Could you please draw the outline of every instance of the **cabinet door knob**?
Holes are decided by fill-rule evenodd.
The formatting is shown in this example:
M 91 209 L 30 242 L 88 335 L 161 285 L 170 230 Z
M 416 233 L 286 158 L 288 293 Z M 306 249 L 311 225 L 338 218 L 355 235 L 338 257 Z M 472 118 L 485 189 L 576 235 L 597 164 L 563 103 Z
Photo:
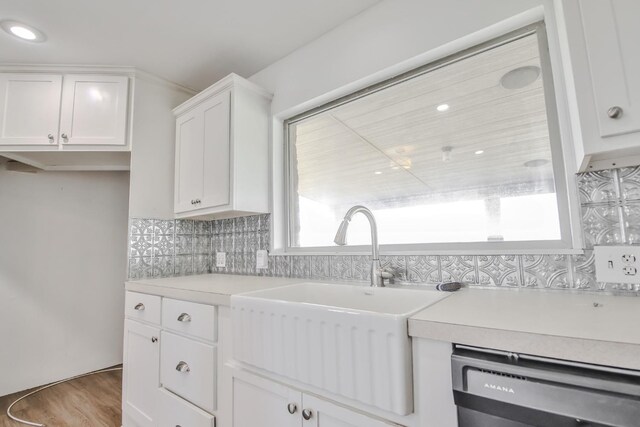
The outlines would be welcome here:
M 156 343 L 158 340 L 158 338 L 154 336 L 154 337 L 151 338 L 151 342 L 154 343 Z
M 48 134 L 48 139 L 50 143 L 54 143 L 54 138 L 53 134 Z
M 178 316 L 177 320 L 181 322 L 189 322 L 191 321 L 191 317 L 190 315 L 186 313 L 183 313 Z
M 612 106 L 607 112 L 608 116 L 613 119 L 617 119 L 621 117 L 622 116 L 624 111 L 621 107 L 617 106 Z
M 182 361 L 180 361 L 176 367 L 176 370 L 179 372 L 190 372 L 190 368 L 188 364 L 186 362 Z
M 139 303 L 135 305 L 134 309 L 138 311 L 144 311 L 145 309 L 145 308 L 144 304 L 140 303 Z
M 312 418 L 313 414 L 313 412 L 309 409 L 305 409 L 302 411 L 302 415 L 305 420 L 309 420 Z
M 61 136 L 61 137 L 65 143 L 68 142 L 68 137 L 66 133 L 62 133 Z
M 290 414 L 295 414 L 297 411 L 297 405 L 294 403 L 290 403 L 287 405 L 287 409 Z

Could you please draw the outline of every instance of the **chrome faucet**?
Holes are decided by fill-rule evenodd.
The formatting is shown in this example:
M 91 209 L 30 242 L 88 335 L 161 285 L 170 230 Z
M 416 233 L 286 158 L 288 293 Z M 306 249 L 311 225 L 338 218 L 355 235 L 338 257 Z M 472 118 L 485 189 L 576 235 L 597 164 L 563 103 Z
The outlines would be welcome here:
M 377 231 L 377 225 L 372 212 L 367 208 L 360 205 L 356 205 L 348 210 L 337 231 L 334 241 L 337 245 L 343 246 L 347 244 L 346 237 L 348 227 L 353 216 L 357 213 L 361 213 L 366 216 L 369 222 L 371 230 L 372 257 L 371 262 L 371 287 L 380 287 L 384 286 L 384 279 L 389 279 L 393 278 L 393 273 L 386 269 L 381 268 L 379 256 L 379 249 Z

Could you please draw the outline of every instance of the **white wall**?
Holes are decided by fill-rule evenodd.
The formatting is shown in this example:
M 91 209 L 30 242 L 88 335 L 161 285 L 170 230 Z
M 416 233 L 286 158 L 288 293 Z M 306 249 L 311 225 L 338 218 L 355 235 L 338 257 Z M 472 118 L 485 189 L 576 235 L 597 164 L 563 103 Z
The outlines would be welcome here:
M 124 295 L 123 283 L 126 275 L 126 259 L 129 176 L 128 172 L 43 172 L 35 174 L 8 171 L 0 164 L 0 396 L 89 371 L 121 363 Z
M 175 120 L 172 109 L 190 98 L 192 94 L 166 83 L 137 77 L 135 83 L 131 164 L 130 208 L 129 215 L 133 218 L 149 218 L 170 219 L 174 218 L 173 188 L 174 184 Z
M 405 61 L 542 4 L 543 0 L 386 0 L 368 9 L 312 42 L 250 77 L 252 81 L 274 93 L 272 111 L 277 117 L 297 106 L 320 96 L 331 97 L 331 92 L 341 87 L 371 76 L 375 73 Z

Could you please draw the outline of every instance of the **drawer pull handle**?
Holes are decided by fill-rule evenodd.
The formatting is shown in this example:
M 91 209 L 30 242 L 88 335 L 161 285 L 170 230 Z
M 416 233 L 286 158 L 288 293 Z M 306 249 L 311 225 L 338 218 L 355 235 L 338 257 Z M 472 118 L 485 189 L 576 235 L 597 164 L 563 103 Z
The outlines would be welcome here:
M 151 342 L 154 343 L 156 343 L 158 340 L 158 338 L 154 336 L 151 338 Z
M 188 323 L 186 322 L 191 322 L 191 317 L 190 315 L 186 313 L 183 313 L 179 315 L 177 319 L 178 321 Z
M 302 411 L 302 415 L 305 420 L 309 420 L 312 418 L 313 414 L 311 410 L 309 409 L 305 409 Z
M 295 414 L 297 411 L 297 405 L 294 403 L 290 403 L 287 405 L 287 409 L 290 414 Z
M 145 309 L 145 308 L 144 304 L 140 303 L 136 304 L 138 305 L 135 305 L 134 309 L 138 311 L 144 311 Z
M 182 361 L 180 361 L 176 367 L 176 370 L 179 372 L 190 372 L 190 368 L 188 364 L 186 362 Z
M 622 117 L 623 113 L 624 112 L 622 108 L 618 106 L 612 106 L 607 112 L 607 114 L 610 118 L 615 119 Z

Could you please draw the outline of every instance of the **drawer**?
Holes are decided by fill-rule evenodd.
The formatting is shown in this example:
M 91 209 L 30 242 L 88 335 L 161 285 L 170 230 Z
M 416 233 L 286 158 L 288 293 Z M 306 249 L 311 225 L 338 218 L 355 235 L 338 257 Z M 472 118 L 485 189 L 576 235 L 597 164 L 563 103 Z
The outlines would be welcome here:
M 160 409 L 160 414 L 158 427 L 174 427 L 178 426 L 185 427 L 215 427 L 215 417 L 205 412 L 177 396 L 166 390 L 160 389 L 159 397 Z
M 133 292 L 126 292 L 125 299 L 125 316 L 132 319 L 160 325 L 161 317 L 161 297 L 157 296 Z
M 161 331 L 161 358 L 160 376 L 161 382 L 164 387 L 203 409 L 212 413 L 216 407 L 216 346 L 206 344 L 168 332 Z
M 162 304 L 162 326 L 167 329 L 212 342 L 216 342 L 216 307 L 208 305 L 189 302 L 172 299 L 164 298 Z

